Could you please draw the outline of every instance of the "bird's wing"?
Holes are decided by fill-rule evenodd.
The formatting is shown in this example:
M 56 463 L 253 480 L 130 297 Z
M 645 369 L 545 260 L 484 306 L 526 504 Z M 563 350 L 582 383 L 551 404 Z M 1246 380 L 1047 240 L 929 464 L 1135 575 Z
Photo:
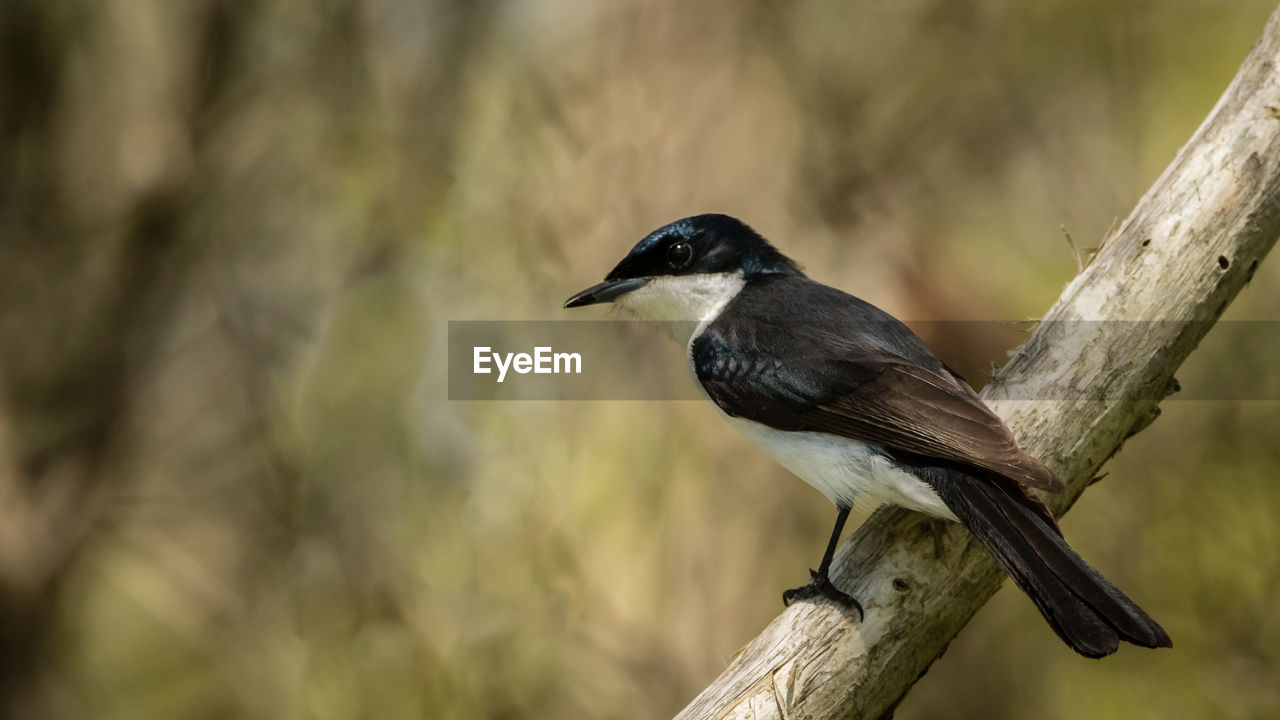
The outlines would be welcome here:
M 749 329 L 718 326 L 714 322 L 691 346 L 693 369 L 706 394 L 727 414 L 752 420 L 783 430 L 824 432 L 874 444 L 924 462 L 933 460 L 994 473 L 1028 486 L 1058 493 L 1064 485 L 1048 468 L 1019 448 L 1010 431 L 968 386 L 934 359 L 934 368 L 871 347 L 849 343 L 816 333 L 790 334 L 775 325 L 768 334 L 753 334 Z M 761 339 L 785 336 L 787 341 L 766 346 Z

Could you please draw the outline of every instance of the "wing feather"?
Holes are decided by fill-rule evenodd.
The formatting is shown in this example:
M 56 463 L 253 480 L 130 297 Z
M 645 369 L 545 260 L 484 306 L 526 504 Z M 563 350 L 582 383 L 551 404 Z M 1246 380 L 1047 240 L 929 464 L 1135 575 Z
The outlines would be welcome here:
M 869 332 L 852 331 L 847 338 L 825 331 L 800 332 L 793 326 L 768 320 L 774 315 L 737 311 L 734 321 L 714 321 L 693 343 L 691 350 L 695 375 L 711 400 L 729 415 L 754 420 L 782 430 L 825 432 L 882 446 L 889 451 L 925 460 L 939 461 L 1012 479 L 1025 486 L 1058 493 L 1064 485 L 1048 468 L 1020 448 L 1006 426 L 963 380 L 947 369 L 907 328 L 883 313 L 873 317 Z M 862 303 L 853 309 L 865 312 L 874 307 Z M 910 357 L 893 350 L 908 349 Z

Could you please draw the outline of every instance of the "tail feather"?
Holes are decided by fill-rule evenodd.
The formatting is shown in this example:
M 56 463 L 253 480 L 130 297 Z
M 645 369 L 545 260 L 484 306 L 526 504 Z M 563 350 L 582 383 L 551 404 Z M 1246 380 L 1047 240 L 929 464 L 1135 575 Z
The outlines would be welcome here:
M 1095 659 L 1115 652 L 1121 639 L 1145 647 L 1171 647 L 1170 637 L 1154 620 L 1071 549 L 1054 526 L 1043 519 L 1047 512 L 1038 512 L 1023 498 L 1014 497 L 1010 490 L 989 479 L 977 479 L 956 471 L 931 468 L 925 478 L 957 518 L 984 544 L 1024 592 L 1028 595 L 1060 638 L 1081 655 Z

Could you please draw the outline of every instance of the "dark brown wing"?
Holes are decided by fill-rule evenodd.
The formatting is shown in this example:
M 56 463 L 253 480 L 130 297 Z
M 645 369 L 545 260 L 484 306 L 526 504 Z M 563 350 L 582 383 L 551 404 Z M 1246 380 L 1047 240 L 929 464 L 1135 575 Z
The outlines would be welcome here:
M 696 376 L 710 399 L 729 415 L 753 420 L 783 430 L 824 432 L 876 444 L 915 463 L 936 461 L 1009 478 L 1025 486 L 1058 492 L 1064 485 L 1049 469 L 1019 448 L 1009 430 L 969 387 L 949 371 L 908 328 L 881 311 L 853 297 L 806 280 L 793 282 L 787 293 L 774 292 L 757 300 L 746 289 L 734 301 L 734 308 L 709 325 L 690 347 Z M 829 317 L 815 317 L 809 308 L 823 308 Z
M 809 421 L 809 429 L 836 434 L 875 443 L 890 449 L 930 458 L 938 458 L 985 469 L 1028 486 L 1059 493 L 1064 485 L 1049 469 L 1021 449 L 1003 422 L 964 384 L 949 374 L 941 374 L 916 366 L 890 362 L 872 379 L 859 385 L 850 392 L 818 406 Z

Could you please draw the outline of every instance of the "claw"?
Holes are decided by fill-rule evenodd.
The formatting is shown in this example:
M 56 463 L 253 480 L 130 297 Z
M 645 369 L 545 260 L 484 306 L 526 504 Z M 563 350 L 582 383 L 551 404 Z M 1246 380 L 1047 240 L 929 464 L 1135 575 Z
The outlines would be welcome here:
M 810 569 L 811 580 L 808 584 L 802 587 L 787 590 L 783 594 L 784 605 L 788 606 L 798 600 L 811 599 L 817 597 L 824 597 L 840 605 L 857 610 L 860 622 L 864 616 L 863 608 L 853 597 L 834 586 L 827 575 L 821 575 Z

